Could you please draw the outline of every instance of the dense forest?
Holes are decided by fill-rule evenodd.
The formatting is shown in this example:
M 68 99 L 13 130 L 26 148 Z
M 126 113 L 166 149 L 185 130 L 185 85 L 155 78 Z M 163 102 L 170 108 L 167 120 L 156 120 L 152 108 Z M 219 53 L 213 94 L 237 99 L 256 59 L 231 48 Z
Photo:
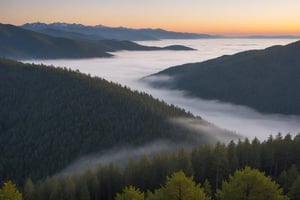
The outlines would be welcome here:
M 158 47 L 144 46 L 130 41 L 110 40 L 103 40 L 91 41 L 88 37 L 81 39 L 75 39 L 67 34 L 63 37 L 56 37 L 36 32 L 11 25 L 0 23 L 0 56 L 17 59 L 45 59 L 68 58 L 80 58 L 103 57 L 108 57 L 113 56 L 106 52 L 112 52 L 122 50 L 150 51 L 157 50 L 194 50 L 191 48 L 179 45 L 173 45 L 165 47 Z
M 72 176 L 58 177 L 50 177 L 38 182 L 33 182 L 28 177 L 23 189 L 19 189 L 23 192 L 25 200 L 33 200 L 37 199 L 42 200 L 62 199 L 69 200 L 97 200 L 99 199 L 106 200 L 118 199 L 116 200 L 143 199 L 145 195 L 147 199 L 180 199 L 177 197 L 171 198 L 167 195 L 174 195 L 178 189 L 178 184 L 182 185 L 182 195 L 186 193 L 194 196 L 186 196 L 181 200 L 188 199 L 215 199 L 226 200 L 245 199 L 243 198 L 268 200 L 287 199 L 286 195 L 292 200 L 298 200 L 300 196 L 300 135 L 293 138 L 289 135 L 283 136 L 279 134 L 275 137 L 270 136 L 264 143 L 254 138 L 251 142 L 247 139 L 236 142 L 230 142 L 227 146 L 218 142 L 215 146 L 203 145 L 196 147 L 189 151 L 181 149 L 173 153 L 166 153 L 149 156 L 145 155 L 136 160 L 130 159 L 126 166 L 120 167 L 114 165 L 100 166 L 94 171 L 89 170 L 82 174 Z
M 178 126 L 169 120 L 179 117 L 192 119 L 204 124 L 211 126 L 199 117 L 195 117 L 183 110 L 155 99 L 147 94 L 138 92 L 107 81 L 100 78 L 92 77 L 71 70 L 40 65 L 26 64 L 1 58 L 0 63 L 0 102 L 1 106 L 0 113 L 0 181 L 9 179 L 20 185 L 27 176 L 36 180 L 58 172 L 77 159 L 92 153 L 104 153 L 112 148 L 128 148 L 146 144 L 160 140 L 166 140 L 180 146 L 183 142 L 193 146 L 202 143 L 207 143 L 206 138 L 210 136 L 195 130 L 190 130 L 182 126 Z
M 158 87 L 166 87 L 184 90 L 190 95 L 197 96 L 206 99 L 218 99 L 222 101 L 248 106 L 263 112 L 272 113 L 291 114 L 300 115 L 300 93 L 297 91 L 300 86 L 300 41 L 284 46 L 275 46 L 262 50 L 253 50 L 239 53 L 229 56 L 225 56 L 199 63 L 192 63 L 170 68 L 156 74 L 154 76 L 163 75 L 172 76 L 171 81 L 158 81 L 161 79 L 151 83 Z

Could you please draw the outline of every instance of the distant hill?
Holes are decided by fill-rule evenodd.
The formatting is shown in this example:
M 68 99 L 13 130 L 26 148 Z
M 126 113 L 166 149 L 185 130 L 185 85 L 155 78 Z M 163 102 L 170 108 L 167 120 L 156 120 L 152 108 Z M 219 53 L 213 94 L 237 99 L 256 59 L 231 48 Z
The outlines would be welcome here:
M 47 28 L 43 29 L 39 29 L 35 30 L 33 27 L 33 29 L 29 28 L 26 28 L 26 26 L 21 26 L 19 27 L 23 28 L 27 30 L 31 30 L 40 33 L 55 37 L 60 37 L 72 39 L 77 40 L 93 40 L 91 41 L 100 40 L 104 40 L 104 38 L 96 35 L 87 35 L 75 32 L 66 31 L 58 29 Z
M 55 23 L 49 24 L 39 23 L 28 23 L 21 26 L 23 28 L 54 36 L 69 37 L 79 39 L 79 38 L 83 39 L 85 38 L 81 36 L 87 37 L 84 39 L 92 40 L 108 39 L 127 40 L 134 41 L 149 40 L 172 39 L 187 39 L 208 38 L 215 37 L 207 34 L 184 33 L 168 31 L 161 29 L 133 29 L 121 27 L 109 27 L 100 25 L 94 26 L 86 26 L 79 24 Z
M 222 101 L 249 106 L 261 112 L 274 113 L 291 114 L 300 115 L 300 95 L 299 91 L 300 85 L 300 41 L 284 46 L 275 46 L 262 50 L 254 50 L 242 52 L 234 55 L 221 57 L 203 62 L 186 64 L 180 66 L 172 67 L 153 75 L 151 83 L 158 87 L 166 87 L 183 90 L 187 91 L 189 95 L 197 96 L 206 99 L 218 99 Z M 172 80 L 164 81 L 159 78 L 155 78 L 155 76 L 170 76 Z
M 158 50 L 192 50 L 194 49 L 183 46 L 177 45 L 165 47 L 152 47 L 144 46 L 128 41 L 109 40 L 89 41 L 69 39 L 60 37 L 55 37 L 20 28 L 16 26 L 10 25 L 0 24 L 0 56 L 18 59 L 37 59 L 35 58 L 44 59 L 69 58 L 79 58 L 102 57 L 108 57 L 112 55 L 106 52 L 112 52 L 120 50 L 141 50 L 145 51 Z M 80 37 L 80 34 L 69 33 L 73 36 L 75 35 Z M 68 38 L 68 34 L 64 35 Z
M 21 59 L 24 58 L 45 58 L 49 59 L 56 58 L 75 58 L 98 57 L 107 57 L 112 55 L 107 53 L 103 50 L 95 45 L 90 44 L 85 42 L 62 38 L 51 37 L 47 35 L 20 28 L 12 25 L 0 24 L 0 56 L 5 56 L 5 57 Z
M 169 141 L 177 145 L 184 144 L 194 145 L 202 143 L 216 142 L 215 134 L 219 133 L 224 137 L 228 132 L 217 128 L 197 117 L 196 118 L 183 110 L 155 99 L 144 93 L 135 92 L 100 78 L 92 78 L 81 73 L 64 69 L 22 63 L 0 58 L 0 152 L 1 156 L 0 163 L 0 181 L 10 179 L 17 181 L 18 183 L 23 182 L 25 177 L 30 177 L 36 180 L 58 172 L 77 159 L 92 153 L 102 153 L 108 150 L 138 146 L 157 141 Z M 193 126 L 200 126 L 202 130 L 195 128 L 188 128 L 189 122 L 184 120 L 192 120 Z
M 130 41 L 124 40 L 111 40 L 107 39 L 105 40 L 101 40 L 93 42 L 93 43 L 102 49 L 108 52 L 113 52 L 121 50 L 136 51 L 156 51 L 163 50 L 182 51 L 186 51 L 195 50 L 195 49 L 188 47 L 180 45 L 172 45 L 164 47 L 147 46 L 141 45 L 138 44 Z

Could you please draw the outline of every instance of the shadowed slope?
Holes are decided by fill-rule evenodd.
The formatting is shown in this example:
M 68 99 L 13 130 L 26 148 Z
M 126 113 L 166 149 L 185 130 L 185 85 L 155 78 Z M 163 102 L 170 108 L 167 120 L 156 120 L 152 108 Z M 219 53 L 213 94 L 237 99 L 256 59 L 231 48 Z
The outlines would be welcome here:
M 300 95 L 299 91 L 300 85 L 300 42 L 296 42 L 285 46 L 276 46 L 261 50 L 254 50 L 243 52 L 229 56 L 225 56 L 199 63 L 191 63 L 169 68 L 152 76 L 168 76 L 172 79 L 163 79 L 168 81 L 161 81 L 161 79 L 152 79 L 151 83 L 158 87 L 166 87 L 188 91 L 188 94 L 206 99 L 218 99 L 227 102 L 231 102 L 237 104 L 249 106 L 263 112 L 272 113 L 293 114 L 300 115 Z
M 93 78 L 83 74 L 65 69 L 56 68 L 37 65 L 25 64 L 4 59 L 0 59 L 0 150 L 1 154 L 0 165 L 0 180 L 12 179 L 21 182 L 27 177 L 37 179 L 56 173 L 72 162 L 91 153 L 102 153 L 107 150 L 139 146 L 160 140 L 164 140 L 177 144 L 183 143 L 193 145 L 201 143 L 215 142 L 217 140 L 209 137 L 211 132 L 187 128 L 183 125 L 171 122 L 170 119 L 182 118 L 198 120 L 199 124 L 205 127 L 212 127 L 210 124 L 178 108 L 159 101 L 144 93 L 135 92 L 99 78 Z

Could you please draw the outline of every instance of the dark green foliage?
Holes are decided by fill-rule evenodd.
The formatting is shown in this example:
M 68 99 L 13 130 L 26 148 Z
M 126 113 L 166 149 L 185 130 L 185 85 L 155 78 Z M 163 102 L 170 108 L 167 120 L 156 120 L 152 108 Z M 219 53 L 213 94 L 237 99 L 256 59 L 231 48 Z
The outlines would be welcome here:
M 236 144 L 232 141 L 228 144 L 227 149 L 227 151 L 228 161 L 230 165 L 229 169 L 230 171 L 230 173 L 232 173 L 237 169 L 239 168 L 239 161 L 237 153 Z
M 212 188 L 211 190 L 212 187 L 208 180 L 206 179 L 203 184 L 203 189 L 207 197 L 212 197 L 213 193 L 212 195 Z
M 298 137 L 286 140 L 292 136 L 288 135 L 283 138 L 279 137 L 261 143 L 256 139 L 251 142 L 247 140 L 241 141 L 237 144 L 233 142 L 226 146 L 221 144 L 214 146 L 203 145 L 195 148 L 190 152 L 186 152 L 181 149 L 173 153 L 167 153 L 156 155 L 149 157 L 145 155 L 137 160 L 130 159 L 124 169 L 120 169 L 113 165 L 105 166 L 101 166 L 95 171 L 87 171 L 85 174 L 72 177 L 60 177 L 59 182 L 64 185 L 68 181 L 72 187 L 73 184 L 77 185 L 76 194 L 81 191 L 81 186 L 86 187 L 89 194 L 87 198 L 98 200 L 111 200 L 125 187 L 130 185 L 141 189 L 141 192 L 151 191 L 152 194 L 156 189 L 160 188 L 165 181 L 166 177 L 170 176 L 174 173 L 180 171 L 191 173 L 189 176 L 193 176 L 193 180 L 198 184 L 201 184 L 204 191 L 207 196 L 214 197 L 217 188 L 221 189 L 222 181 L 228 181 L 228 177 L 238 170 L 249 166 L 252 168 L 259 166 L 258 170 L 277 181 L 284 190 L 284 194 L 288 194 L 293 199 L 297 199 L 299 192 L 299 173 L 298 169 L 300 165 L 295 165 L 295 158 L 299 158 L 300 154 L 294 151 L 289 151 L 288 162 L 291 164 L 285 165 L 281 157 L 275 158 L 275 152 L 279 150 L 277 144 L 286 141 L 290 141 L 284 144 L 285 147 L 291 146 L 292 150 L 298 143 Z M 265 144 L 274 150 L 273 151 L 274 160 L 272 165 L 264 161 L 269 155 L 263 153 Z M 258 148 L 259 159 L 253 156 L 249 156 L 248 164 L 243 160 L 240 162 L 237 155 L 241 157 L 251 155 L 253 148 Z M 37 192 L 36 196 L 41 196 L 39 191 L 43 188 L 51 183 L 48 177 L 45 181 L 36 184 Z M 276 174 L 274 170 L 269 175 L 270 167 L 274 169 L 277 165 L 287 167 L 285 168 L 280 168 L 279 174 Z M 233 157 L 235 157 L 235 164 L 228 161 Z M 190 164 L 180 165 L 179 160 L 183 161 Z M 66 186 L 63 186 L 62 192 L 64 195 L 65 191 Z M 75 193 L 72 188 L 68 193 Z M 75 196 L 75 200 L 79 199 L 79 196 Z M 39 198 L 39 200 L 43 200 L 48 198 Z M 253 157 L 255 162 L 251 161 Z M 285 173 L 287 175 L 278 175 Z
M 154 85 L 180 89 L 188 91 L 190 95 L 196 96 L 207 99 L 218 99 L 227 102 L 231 102 L 237 104 L 249 106 L 262 112 L 272 113 L 295 114 L 300 114 L 300 94 L 298 90 L 300 86 L 300 41 L 284 46 L 276 46 L 268 48 L 264 50 L 256 50 L 248 51 L 229 56 L 224 56 L 204 62 L 187 64 L 170 68 L 154 75 L 168 75 L 174 78 L 169 82 L 154 82 Z
M 196 182 L 204 182 L 205 179 L 207 179 L 207 177 L 211 177 L 211 167 L 210 169 L 212 162 L 212 150 L 211 146 L 207 145 L 204 145 L 193 149 L 191 155 L 191 160 L 194 172 L 194 178 Z
M 291 200 L 296 200 L 300 199 L 300 176 L 299 174 L 297 178 L 293 183 L 293 184 L 290 189 L 289 196 Z
M 290 168 L 287 169 L 282 171 L 279 176 L 278 179 L 278 183 L 281 184 L 284 191 L 286 193 L 290 190 L 293 184 L 297 178 L 299 174 L 297 167 L 293 164 Z
M 24 199 L 29 200 L 36 200 L 36 194 L 35 187 L 31 179 L 29 178 L 28 178 L 25 183 L 23 190 L 23 193 Z
M 159 139 L 164 139 L 176 141 L 184 141 L 186 137 L 182 129 L 174 128 L 172 124 L 167 122 L 169 118 L 178 117 L 194 117 L 175 106 L 170 106 L 144 93 L 135 92 L 116 84 L 111 83 L 99 78 L 92 78 L 77 72 L 64 69 L 20 63 L 0 58 L 0 152 L 1 156 L 0 165 L 0 181 L 10 179 L 19 183 L 30 177 L 35 180 L 57 172 L 76 159 L 89 153 L 100 152 L 115 147 L 132 146 L 141 145 Z
M 229 167 L 227 151 L 226 146 L 222 144 L 218 143 L 217 144 L 213 151 L 212 152 L 211 157 L 212 155 L 211 162 L 210 171 L 214 179 L 211 180 L 211 182 L 214 188 L 217 189 L 220 187 L 222 180 L 224 180 L 229 172 Z

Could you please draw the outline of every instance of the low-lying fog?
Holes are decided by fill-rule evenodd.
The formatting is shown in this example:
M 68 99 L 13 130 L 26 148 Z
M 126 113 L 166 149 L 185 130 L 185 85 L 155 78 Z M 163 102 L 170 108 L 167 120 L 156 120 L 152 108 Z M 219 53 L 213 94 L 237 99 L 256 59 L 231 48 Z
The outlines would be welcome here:
M 191 47 L 197 49 L 197 51 L 125 51 L 112 53 L 116 56 L 113 58 L 106 58 L 71 60 L 44 60 L 24 61 L 29 62 L 48 64 L 76 69 L 82 72 L 97 76 L 126 85 L 134 89 L 147 92 L 160 99 L 183 108 L 191 112 L 195 115 L 198 115 L 222 128 L 234 131 L 250 138 L 258 137 L 259 139 L 264 140 L 271 134 L 276 134 L 280 132 L 284 134 L 289 133 L 294 135 L 300 132 L 300 116 L 272 115 L 259 113 L 249 108 L 216 101 L 209 101 L 185 96 L 183 91 L 175 91 L 155 89 L 138 80 L 143 77 L 167 68 L 171 66 L 192 62 L 198 62 L 217 57 L 226 54 L 231 54 L 245 50 L 254 49 L 260 49 L 274 45 L 285 44 L 295 41 L 295 39 L 201 39 L 199 40 L 169 40 L 140 42 L 140 44 L 155 46 L 163 46 L 179 44 Z
M 240 136 L 233 133 L 210 124 L 210 123 L 205 121 L 198 118 L 173 118 L 169 119 L 169 123 L 173 123 L 176 127 L 185 129 L 187 134 L 185 140 L 175 142 L 165 139 L 164 140 L 160 139 L 152 141 L 140 146 L 115 146 L 101 152 L 96 153 L 83 156 L 71 163 L 65 168 L 57 173 L 56 176 L 68 176 L 77 174 L 81 174 L 88 170 L 88 169 L 93 170 L 97 169 L 101 165 L 108 165 L 113 163 L 123 168 L 130 159 L 138 159 L 144 155 L 150 156 L 163 153 L 169 153 L 183 148 L 186 150 L 190 150 L 194 147 L 200 144 L 214 144 L 219 141 L 223 141 L 225 143 L 229 143 L 233 138 L 237 140 Z

